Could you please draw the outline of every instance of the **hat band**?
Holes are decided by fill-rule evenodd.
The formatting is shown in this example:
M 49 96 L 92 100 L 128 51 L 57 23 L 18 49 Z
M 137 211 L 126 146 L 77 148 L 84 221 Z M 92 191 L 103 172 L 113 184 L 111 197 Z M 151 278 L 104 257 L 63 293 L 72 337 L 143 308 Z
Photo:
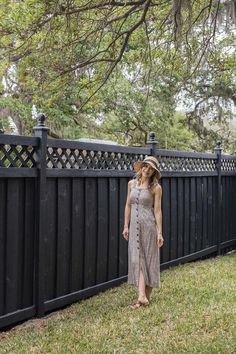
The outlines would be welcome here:
M 146 159 L 143 161 L 144 163 L 147 162 L 152 163 L 156 168 L 158 171 L 158 167 L 156 163 L 156 162 L 150 159 Z

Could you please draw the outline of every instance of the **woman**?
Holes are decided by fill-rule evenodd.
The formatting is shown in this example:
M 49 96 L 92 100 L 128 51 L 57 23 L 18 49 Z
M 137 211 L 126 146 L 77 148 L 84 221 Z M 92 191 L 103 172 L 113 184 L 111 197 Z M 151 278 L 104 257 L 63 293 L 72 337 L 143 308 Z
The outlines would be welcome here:
M 159 163 L 155 157 L 150 156 L 141 161 L 136 162 L 134 166 L 136 173 L 136 178 L 128 182 L 128 191 L 125 211 L 123 237 L 129 242 L 128 259 L 128 283 L 138 286 L 138 299 L 130 306 L 134 309 L 149 305 L 151 292 L 154 287 L 160 288 L 160 267 L 159 248 L 162 247 L 164 241 L 162 235 L 162 223 L 161 200 L 162 190 L 158 181 L 161 176 L 159 169 Z

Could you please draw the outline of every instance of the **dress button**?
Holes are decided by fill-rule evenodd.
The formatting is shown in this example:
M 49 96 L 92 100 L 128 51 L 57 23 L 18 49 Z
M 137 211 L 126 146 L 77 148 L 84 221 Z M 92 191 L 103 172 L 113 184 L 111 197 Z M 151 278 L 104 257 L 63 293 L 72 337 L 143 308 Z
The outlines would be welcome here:
M 137 247 L 138 250 L 141 248 Z

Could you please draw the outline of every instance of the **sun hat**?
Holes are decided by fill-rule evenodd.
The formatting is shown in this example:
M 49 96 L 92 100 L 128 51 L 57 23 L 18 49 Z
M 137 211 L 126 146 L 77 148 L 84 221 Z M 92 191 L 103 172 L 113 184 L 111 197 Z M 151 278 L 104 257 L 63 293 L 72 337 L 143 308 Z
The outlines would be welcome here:
M 159 179 L 161 178 L 161 174 L 159 168 L 160 165 L 157 159 L 153 156 L 147 156 L 144 160 L 140 160 L 134 163 L 134 168 L 135 172 L 139 172 L 142 167 L 143 164 L 149 164 L 155 171 L 156 178 Z

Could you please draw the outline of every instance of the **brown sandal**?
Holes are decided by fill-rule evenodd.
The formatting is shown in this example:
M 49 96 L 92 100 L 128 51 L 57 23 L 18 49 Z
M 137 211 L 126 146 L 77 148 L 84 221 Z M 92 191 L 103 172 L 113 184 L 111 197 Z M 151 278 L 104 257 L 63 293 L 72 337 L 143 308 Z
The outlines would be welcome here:
M 143 306 L 145 307 L 149 305 L 149 301 L 145 302 L 142 302 L 138 300 L 136 300 L 129 306 L 133 309 L 137 309 Z

